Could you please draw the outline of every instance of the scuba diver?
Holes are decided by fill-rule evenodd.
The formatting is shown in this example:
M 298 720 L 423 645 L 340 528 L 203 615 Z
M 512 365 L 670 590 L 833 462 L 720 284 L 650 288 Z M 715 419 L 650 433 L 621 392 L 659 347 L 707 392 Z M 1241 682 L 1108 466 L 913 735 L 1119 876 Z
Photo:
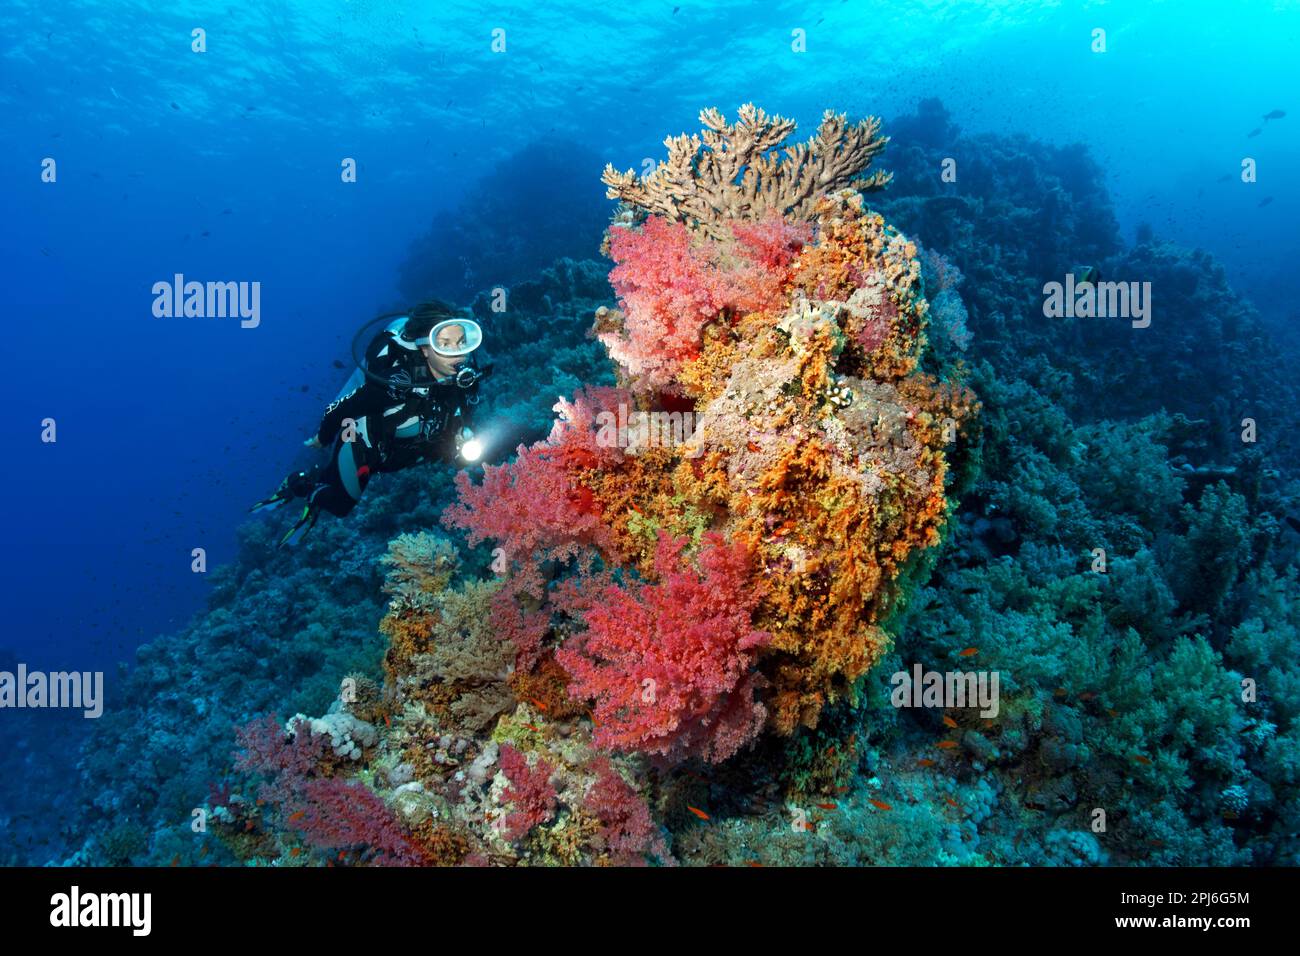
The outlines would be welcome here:
M 491 363 L 480 367 L 473 354 L 482 342 L 482 328 L 444 302 L 424 302 L 406 313 L 384 314 L 362 327 L 353 341 L 353 358 L 358 367 L 325 411 L 317 432 L 302 443 L 307 447 L 332 449 L 328 463 L 288 475 L 274 494 L 254 505 L 250 511 L 276 508 L 298 497 L 307 499 L 302 515 L 278 543 L 283 547 L 300 529 L 304 536 L 314 525 L 322 509 L 342 518 L 354 508 L 374 472 L 394 472 L 425 461 L 477 460 L 482 454 L 481 443 L 472 434 L 472 414 L 481 397 L 478 383 L 492 371 Z M 375 325 L 384 323 L 359 358 L 357 347 Z

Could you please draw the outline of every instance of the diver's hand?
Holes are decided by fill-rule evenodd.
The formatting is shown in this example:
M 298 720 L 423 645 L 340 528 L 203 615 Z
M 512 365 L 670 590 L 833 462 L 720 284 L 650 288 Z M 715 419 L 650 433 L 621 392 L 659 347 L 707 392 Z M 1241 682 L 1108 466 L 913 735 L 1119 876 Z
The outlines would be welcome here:
M 323 447 L 319 439 L 318 435 L 314 434 L 303 442 L 303 446 L 311 448 L 321 448 Z

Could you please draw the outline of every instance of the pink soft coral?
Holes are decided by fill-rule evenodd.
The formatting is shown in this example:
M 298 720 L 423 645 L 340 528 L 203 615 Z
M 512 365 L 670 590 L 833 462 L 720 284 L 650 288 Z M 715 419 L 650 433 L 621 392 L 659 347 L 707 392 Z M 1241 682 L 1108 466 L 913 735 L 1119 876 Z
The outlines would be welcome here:
M 649 753 L 672 763 L 694 755 L 715 763 L 730 757 L 759 733 L 767 712 L 754 698 L 759 682 L 752 669 L 755 652 L 771 640 L 771 634 L 752 628 L 750 618 L 758 597 L 748 580 L 750 551 L 742 542 L 727 544 L 719 532 L 707 532 L 699 558 L 700 572 L 680 564 L 686 538 L 675 539 L 661 530 L 654 560 L 659 582 L 622 587 L 607 584 L 581 614 L 588 628 L 556 653 L 556 658 L 571 676 L 570 695 L 594 701 L 595 742 L 601 747 Z
M 321 772 L 323 763 L 330 753 L 328 736 L 312 734 L 308 721 L 297 719 L 287 731 L 273 714 L 252 720 L 236 730 L 237 750 L 233 764 L 237 771 L 260 775 L 263 779 L 258 796 L 267 803 L 279 804 L 294 799 L 306 779 Z
M 500 749 L 500 767 L 510 784 L 501 795 L 516 808 L 505 817 L 504 834 L 513 841 L 524 836 L 534 827 L 548 821 L 553 817 L 557 801 L 557 793 L 549 779 L 555 768 L 539 756 L 534 766 L 530 767 L 524 754 L 509 744 L 503 744 Z
M 312 733 L 308 722 L 298 718 L 287 732 L 273 715 L 254 720 L 235 732 L 240 749 L 234 763 L 237 770 L 262 776 L 258 802 L 272 807 L 310 846 L 324 850 L 364 850 L 375 855 L 373 861 L 393 865 L 417 865 L 428 861 L 420 846 L 405 832 L 380 797 L 364 785 L 328 776 L 329 737 Z
M 518 447 L 515 461 L 501 466 L 485 465 L 482 484 L 475 485 L 462 470 L 455 477 L 459 500 L 448 507 L 441 520 L 446 527 L 468 529 L 471 547 L 488 538 L 497 541 L 508 561 L 517 569 L 518 588 L 542 596 L 537 564 L 545 560 L 561 561 L 588 553 L 591 548 L 609 548 L 612 543 L 608 529 L 601 519 L 599 506 L 592 492 L 578 480 L 584 472 L 594 472 L 621 459 L 622 449 L 600 442 L 596 415 L 627 401 L 626 394 L 611 388 L 587 388 L 571 402 L 561 399 L 555 408 L 560 414 L 547 441 Z
M 301 789 L 301 807 L 287 817 L 289 826 L 301 832 L 306 842 L 315 848 L 330 851 L 363 848 L 375 854 L 374 862 L 390 865 L 412 866 L 430 863 L 427 855 L 413 839 L 405 833 L 382 799 L 365 785 L 335 778 L 305 780 Z
M 783 287 L 796 254 L 809 235 L 807 228 L 792 226 L 777 218 L 733 227 L 734 241 L 727 243 L 693 237 L 685 225 L 653 215 L 638 229 L 612 229 L 608 248 L 616 264 L 609 277 L 626 315 L 622 333 L 605 332 L 599 336 L 613 359 L 652 389 L 667 386 L 685 363 L 699 355 L 704 327 L 724 312 L 747 313 L 781 308 Z
M 598 757 L 591 766 L 598 776 L 585 796 L 583 806 L 601 822 L 600 836 L 615 863 L 622 865 L 644 865 L 647 854 L 667 863 L 673 862 L 659 828 L 655 823 L 647 805 L 638 793 L 620 777 L 607 757 Z

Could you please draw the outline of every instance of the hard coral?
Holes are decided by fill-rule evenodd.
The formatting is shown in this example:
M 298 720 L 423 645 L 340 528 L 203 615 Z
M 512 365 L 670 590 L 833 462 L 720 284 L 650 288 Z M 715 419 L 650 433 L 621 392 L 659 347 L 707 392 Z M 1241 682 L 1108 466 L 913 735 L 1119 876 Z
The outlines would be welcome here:
M 702 133 L 667 138 L 668 158 L 640 182 L 632 170 L 622 174 L 608 164 L 602 177 L 609 196 L 718 238 L 727 238 L 731 221 L 760 219 L 772 214 L 791 221 L 812 220 L 818 196 L 852 184 L 863 191 L 883 187 L 891 177 L 879 171 L 866 178 L 861 176 L 889 140 L 878 136 L 880 121 L 873 116 L 850 126 L 844 115 L 826 111 L 817 135 L 807 143 L 784 145 L 797 124 L 776 114 L 770 117 L 752 103 L 740 106 L 738 122 L 729 125 L 718 109 L 701 110 Z

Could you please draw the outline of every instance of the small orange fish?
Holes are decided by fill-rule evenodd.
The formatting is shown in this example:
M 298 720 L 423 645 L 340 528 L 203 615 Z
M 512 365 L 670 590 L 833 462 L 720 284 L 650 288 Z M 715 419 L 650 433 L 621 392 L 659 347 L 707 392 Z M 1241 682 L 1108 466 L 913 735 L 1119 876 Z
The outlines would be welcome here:
M 943 722 L 947 727 L 955 729 L 958 726 L 957 722 L 950 717 L 945 715 L 942 719 Z
M 199 854 L 201 857 L 206 855 L 208 851 L 208 845 L 205 843 L 202 847 Z
M 1139 763 L 1145 765 L 1150 765 L 1151 763 L 1150 759 L 1142 755 L 1135 755 L 1133 759 Z
M 687 805 L 686 809 L 702 820 L 706 821 L 710 819 L 709 815 L 703 811 L 693 806 Z
M 543 702 L 533 697 L 529 697 L 528 701 L 541 712 L 546 712 L 548 709 L 547 705 Z
M 179 855 L 174 857 L 169 866 L 175 867 L 179 866 L 180 860 Z
M 885 802 L 873 799 L 868 802 L 877 808 L 883 811 L 887 811 L 892 810 L 892 806 Z
M 848 793 L 852 788 L 848 786 L 839 786 L 834 788 L 834 792 L 838 794 Z
M 389 715 L 385 713 L 384 717 L 384 721 L 386 728 L 391 728 L 391 719 Z
M 827 749 L 825 753 L 826 757 L 834 757 L 836 753 L 836 748 L 834 744 L 831 744 Z
M 818 808 L 829 811 L 838 809 L 837 805 L 833 802 L 817 803 L 816 805 Z
M 936 746 L 941 749 L 952 749 L 958 746 L 956 742 L 951 740 L 945 740 L 937 743 Z
M 961 805 L 951 797 L 945 797 L 945 802 L 952 807 L 960 809 Z
M 1114 709 L 1107 709 L 1106 712 L 1111 718 L 1117 718 L 1119 715 L 1118 711 Z
M 256 802 L 256 806 L 260 808 L 265 805 L 265 800 L 259 798 Z
M 301 819 L 306 815 L 304 810 L 299 810 L 289 815 L 288 820 L 289 823 L 295 822 Z
M 542 732 L 540 728 L 535 725 L 526 722 L 523 726 L 528 729 L 538 733 Z
M 748 861 L 747 866 L 754 868 L 760 868 L 765 865 L 757 861 Z
M 251 820 L 247 820 L 245 828 L 245 832 L 253 831 L 254 827 L 254 822 Z
M 922 767 L 931 767 L 935 765 L 935 760 L 928 758 L 924 758 L 918 761 L 918 765 Z
M 779 537 L 789 534 L 791 530 L 793 530 L 796 524 L 795 520 L 788 520 L 772 532 L 773 535 Z
M 300 855 L 301 851 L 300 847 L 295 846 L 291 848 L 290 853 L 291 857 L 296 857 Z
M 752 441 L 748 441 L 746 445 L 748 451 L 755 453 L 761 450 L 760 446 L 756 443 Z
M 973 656 L 979 653 L 978 649 L 974 647 L 968 647 L 960 651 L 958 656 L 963 657 L 968 657 Z

